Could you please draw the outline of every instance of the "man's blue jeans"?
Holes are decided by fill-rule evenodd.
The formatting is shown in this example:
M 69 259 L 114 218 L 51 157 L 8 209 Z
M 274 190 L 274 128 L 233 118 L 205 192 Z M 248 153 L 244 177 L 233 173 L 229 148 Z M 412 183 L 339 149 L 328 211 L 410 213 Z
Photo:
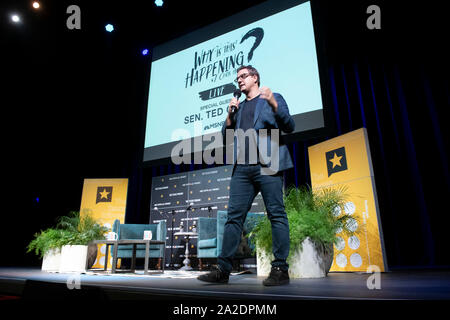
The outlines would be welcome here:
M 281 172 L 275 175 L 261 175 L 261 165 L 236 165 L 230 183 L 230 195 L 228 209 L 228 218 L 225 225 L 223 243 L 221 255 L 217 258 L 220 269 L 226 272 L 231 272 L 232 268 L 232 259 L 239 246 L 244 223 L 248 212 L 251 208 L 252 203 L 257 194 L 261 191 L 268 217 L 271 222 L 272 228 L 272 239 L 274 259 L 272 262 L 272 267 L 279 267 L 283 270 L 288 270 L 288 265 L 286 261 L 289 253 L 289 225 L 283 202 L 283 177 Z

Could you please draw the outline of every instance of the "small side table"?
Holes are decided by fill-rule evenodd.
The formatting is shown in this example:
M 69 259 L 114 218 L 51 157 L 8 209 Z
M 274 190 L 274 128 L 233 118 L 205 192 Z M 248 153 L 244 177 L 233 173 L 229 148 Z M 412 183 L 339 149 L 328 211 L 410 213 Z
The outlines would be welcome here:
M 136 257 L 136 248 L 137 244 L 145 244 L 145 258 L 144 273 L 145 275 L 149 274 L 148 268 L 149 256 L 150 244 L 164 245 L 163 255 L 162 260 L 162 267 L 161 271 L 156 271 L 151 273 L 164 273 L 165 259 L 165 252 L 166 242 L 159 240 L 151 240 L 129 239 L 123 239 L 119 240 L 96 240 L 91 243 L 98 244 L 106 244 L 105 261 L 104 271 L 106 271 L 108 262 L 109 246 L 114 244 L 112 269 L 111 273 L 116 273 L 118 248 L 119 245 L 133 245 L 133 250 L 131 271 L 135 273 Z
M 190 271 L 194 269 L 190 266 L 189 251 L 189 242 L 190 238 L 194 236 L 198 236 L 198 233 L 194 232 L 177 232 L 173 234 L 177 236 L 184 236 L 186 237 L 186 241 L 185 258 L 183 261 L 184 266 L 179 269 L 179 270 Z

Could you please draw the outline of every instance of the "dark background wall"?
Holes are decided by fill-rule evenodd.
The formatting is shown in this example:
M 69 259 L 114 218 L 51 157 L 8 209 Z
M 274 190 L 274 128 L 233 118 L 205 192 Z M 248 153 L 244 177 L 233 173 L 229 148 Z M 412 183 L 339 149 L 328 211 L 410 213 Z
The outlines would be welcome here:
M 141 162 L 149 75 L 150 57 L 140 55 L 140 51 L 193 31 L 263 1 L 216 1 L 213 9 L 209 1 L 165 1 L 164 7 L 156 8 L 152 1 L 125 4 L 108 1 L 46 1 L 40 14 L 30 10 L 28 1 L 2 1 L 1 12 L 4 18 L 13 8 L 24 13 L 22 26 L 12 25 L 6 18 L 1 21 L 1 84 L 3 179 L 4 187 L 0 234 L 7 242 L 2 255 L 0 265 L 39 265 L 40 261 L 24 249 L 34 233 L 53 224 L 56 218 L 80 207 L 83 178 L 130 178 L 129 195 L 127 205 L 127 222 L 148 222 L 152 177 L 206 168 L 202 165 L 173 166 L 170 162 L 146 167 Z M 450 189 L 448 130 L 444 113 L 449 104 L 448 53 L 444 47 L 449 34 L 442 2 L 434 1 L 418 4 L 405 1 L 313 1 L 314 17 L 317 26 L 327 90 L 324 94 L 329 106 L 331 125 L 327 135 L 314 136 L 289 144 L 296 166 L 286 173 L 286 184 L 302 185 L 310 183 L 307 146 L 365 126 L 368 131 L 389 268 L 425 268 L 448 267 L 450 263 L 446 248 L 446 233 L 449 220 L 446 205 Z M 82 29 L 69 31 L 66 27 L 66 7 L 71 4 L 78 4 L 82 11 Z M 373 3 L 381 7 L 381 30 L 370 30 L 366 27 L 367 7 Z M 104 25 L 109 22 L 115 24 L 117 30 L 111 34 L 104 32 Z

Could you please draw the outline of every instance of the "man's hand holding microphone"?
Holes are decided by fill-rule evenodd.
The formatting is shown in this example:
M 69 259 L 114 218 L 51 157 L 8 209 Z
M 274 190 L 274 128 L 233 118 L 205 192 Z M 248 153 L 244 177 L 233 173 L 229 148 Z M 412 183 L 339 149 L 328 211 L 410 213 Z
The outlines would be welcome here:
M 231 126 L 234 120 L 232 120 L 239 108 L 239 99 L 241 95 L 241 91 L 238 89 L 236 89 L 233 94 L 234 97 L 231 100 L 228 107 L 228 114 L 226 120 L 226 127 Z

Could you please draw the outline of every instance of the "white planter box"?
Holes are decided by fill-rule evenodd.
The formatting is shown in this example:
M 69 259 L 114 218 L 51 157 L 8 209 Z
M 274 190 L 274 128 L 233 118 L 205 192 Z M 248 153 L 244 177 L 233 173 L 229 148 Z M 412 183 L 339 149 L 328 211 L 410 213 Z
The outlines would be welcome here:
M 297 250 L 294 254 L 290 262 L 289 269 L 289 274 L 290 278 L 319 278 L 326 277 L 331 265 L 333 258 L 333 249 L 331 248 L 331 254 L 315 246 L 313 242 L 308 238 L 303 241 L 303 251 Z M 271 269 L 271 261 L 274 259 L 273 254 L 267 255 L 263 250 L 257 250 L 257 276 L 268 276 Z
M 43 259 L 42 266 L 42 271 L 55 272 L 59 271 L 60 267 L 61 259 L 61 251 L 58 247 L 58 249 L 52 249 L 46 252 Z
M 61 254 L 61 264 L 59 270 L 60 273 L 67 272 L 77 272 L 81 273 L 86 272 L 86 262 L 87 256 L 88 246 L 78 245 L 68 245 L 62 247 Z

